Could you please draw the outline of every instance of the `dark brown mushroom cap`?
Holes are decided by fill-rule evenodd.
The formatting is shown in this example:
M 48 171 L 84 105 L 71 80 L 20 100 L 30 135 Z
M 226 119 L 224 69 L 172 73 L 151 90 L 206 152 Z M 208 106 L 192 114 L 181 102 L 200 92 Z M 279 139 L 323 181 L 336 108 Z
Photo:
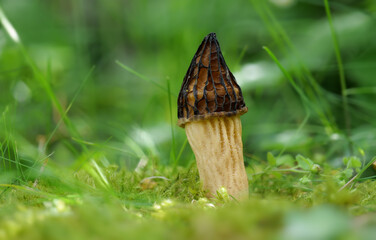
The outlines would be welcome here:
M 245 105 L 241 90 L 239 86 L 236 82 L 235 78 L 227 66 L 220 49 L 215 33 L 210 33 L 205 37 L 194 56 L 187 72 L 184 78 L 178 98 L 178 125 L 182 127 L 188 122 L 211 118 L 210 117 L 240 115 L 246 113 L 248 109 Z

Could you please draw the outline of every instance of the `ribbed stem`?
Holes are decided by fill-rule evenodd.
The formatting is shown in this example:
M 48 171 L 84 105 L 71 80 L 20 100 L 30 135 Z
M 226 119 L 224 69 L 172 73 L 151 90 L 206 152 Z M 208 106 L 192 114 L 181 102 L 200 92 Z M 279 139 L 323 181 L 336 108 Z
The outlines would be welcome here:
M 248 179 L 245 170 L 243 157 L 242 130 L 241 122 L 239 116 L 233 116 L 229 117 L 218 117 L 200 121 L 189 122 L 185 126 L 187 138 L 195 155 L 200 176 L 204 189 L 209 191 L 209 195 L 213 196 L 220 187 L 225 187 L 230 195 L 238 199 L 243 198 L 248 196 Z

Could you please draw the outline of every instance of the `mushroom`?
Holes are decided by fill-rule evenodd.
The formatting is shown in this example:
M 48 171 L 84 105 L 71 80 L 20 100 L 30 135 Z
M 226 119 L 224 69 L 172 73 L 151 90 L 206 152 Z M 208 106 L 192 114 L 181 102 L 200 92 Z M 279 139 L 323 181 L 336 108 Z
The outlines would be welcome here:
M 242 129 L 240 116 L 249 110 L 245 105 L 241 90 L 234 77 L 227 66 L 220 49 L 215 33 L 210 33 L 205 37 L 193 58 L 183 81 L 181 89 L 178 97 L 178 125 L 185 129 L 188 140 L 195 155 L 199 172 L 200 178 L 203 184 L 203 188 L 208 191 L 208 197 L 214 197 L 219 189 L 223 187 L 227 189 L 228 194 L 238 199 L 248 197 L 248 180 L 244 164 L 243 156 Z

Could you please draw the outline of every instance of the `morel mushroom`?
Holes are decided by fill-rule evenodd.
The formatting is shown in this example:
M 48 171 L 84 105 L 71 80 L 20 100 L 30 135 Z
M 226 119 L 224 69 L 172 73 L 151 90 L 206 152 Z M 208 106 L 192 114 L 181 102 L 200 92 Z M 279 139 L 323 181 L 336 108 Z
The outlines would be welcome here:
M 220 49 L 215 33 L 209 33 L 204 39 L 193 58 L 188 70 L 184 78 L 178 98 L 178 126 L 185 128 L 188 140 L 195 155 L 199 172 L 200 178 L 203 184 L 203 188 L 208 191 L 209 197 L 213 197 L 221 187 L 225 187 L 230 195 L 236 198 L 242 198 L 248 196 L 248 180 L 244 166 L 242 137 L 242 127 L 240 119 L 240 115 L 246 113 L 248 109 L 245 105 L 241 90 L 236 82 L 235 78 L 227 66 Z

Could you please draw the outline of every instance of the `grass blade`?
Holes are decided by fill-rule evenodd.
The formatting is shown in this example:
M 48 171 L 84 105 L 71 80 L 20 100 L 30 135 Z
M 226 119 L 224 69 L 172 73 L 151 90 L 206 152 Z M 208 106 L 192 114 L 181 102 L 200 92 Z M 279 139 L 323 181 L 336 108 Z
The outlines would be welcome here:
M 170 84 L 169 80 L 167 80 L 168 100 L 169 108 L 170 122 L 171 136 L 172 142 L 171 153 L 174 164 L 174 169 L 176 169 L 177 165 L 178 164 L 176 155 L 175 150 L 176 146 L 175 141 L 174 127 L 175 125 L 173 120 L 172 111 L 171 93 L 170 88 Z
M 341 90 L 342 100 L 344 115 L 346 127 L 346 134 L 348 139 L 350 138 L 351 132 L 350 134 L 351 126 L 351 121 L 348 108 L 348 101 L 346 91 L 346 85 L 345 74 L 339 47 L 339 43 L 337 37 L 332 20 L 332 18 L 328 0 L 324 0 L 325 8 L 330 29 L 332 37 L 338 68 L 340 80 Z M 349 142 L 350 146 L 350 150 L 352 149 L 350 140 Z
M 157 82 L 139 73 L 133 69 L 117 60 L 116 59 L 115 63 L 125 70 L 134 75 L 146 81 L 151 83 L 162 90 L 165 91 L 174 96 L 176 97 L 178 96 L 172 93 L 167 89 Z

